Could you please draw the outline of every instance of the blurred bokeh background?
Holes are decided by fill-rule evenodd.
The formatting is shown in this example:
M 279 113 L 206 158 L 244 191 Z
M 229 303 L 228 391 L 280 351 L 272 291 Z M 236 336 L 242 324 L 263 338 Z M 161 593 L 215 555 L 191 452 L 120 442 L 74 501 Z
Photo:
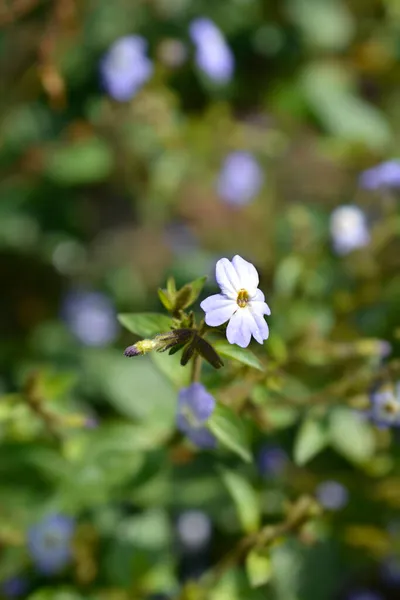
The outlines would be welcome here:
M 400 598 L 400 451 L 396 429 L 400 400 L 398 363 L 400 287 L 399 197 L 400 177 L 400 6 L 397 0 L 135 0 L 2 0 L 0 4 L 0 282 L 0 576 L 2 597 L 38 600 L 159 600 L 173 598 L 192 600 L 394 600 Z M 217 292 L 214 276 L 215 261 L 238 253 L 255 264 L 271 311 L 269 341 L 254 349 L 267 370 L 262 374 L 234 362 L 217 374 L 205 366 L 202 381 L 218 400 L 233 409 L 248 426 L 253 464 L 229 452 L 197 450 L 174 431 L 177 393 L 188 382 L 186 370 L 164 355 L 126 359 L 122 350 L 136 339 L 118 324 L 117 312 L 163 312 L 156 290 L 172 275 L 179 286 L 208 274 L 203 296 Z M 315 496 L 326 511 L 300 535 L 278 540 L 269 556 L 271 571 L 259 584 L 250 581 L 242 560 L 226 569 L 211 584 L 204 578 L 255 524 L 280 522 L 289 505 L 304 494 Z M 249 486 L 258 508 L 247 516 Z M 239 479 L 220 478 L 221 464 Z M 379 411 L 389 397 L 387 414 Z

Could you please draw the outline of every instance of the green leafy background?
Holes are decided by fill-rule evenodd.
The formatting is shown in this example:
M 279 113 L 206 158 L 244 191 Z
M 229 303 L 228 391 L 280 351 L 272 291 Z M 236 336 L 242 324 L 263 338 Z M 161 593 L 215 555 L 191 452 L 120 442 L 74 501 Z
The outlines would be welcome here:
M 0 273 L 2 288 L 0 299 L 0 589 L 10 577 L 24 576 L 29 600 L 344 600 L 356 589 L 371 589 L 389 600 L 399 598 L 400 449 L 396 430 L 379 430 L 359 413 L 368 408 L 370 391 L 378 384 L 392 385 L 399 378 L 400 218 L 396 194 L 363 192 L 356 184 L 360 171 L 399 154 L 400 11 L 396 0 L 226 0 L 222 2 L 178 0 L 65 0 L 21 2 L 10 0 L 0 7 Z M 193 280 L 195 285 L 181 296 L 181 309 L 200 295 L 193 307 L 198 322 L 202 316 L 198 301 L 217 291 L 214 275 L 215 260 L 239 254 L 255 264 L 271 311 L 269 341 L 245 351 L 216 336 L 208 336 L 226 365 L 217 371 L 203 363 L 201 381 L 218 401 L 208 426 L 220 442 L 216 451 L 198 451 L 174 428 L 178 391 L 190 383 L 190 366 L 182 368 L 177 355 L 157 354 L 129 359 L 123 356 L 124 347 L 169 329 L 171 321 L 162 305 L 167 279 L 173 276 L 179 288 Z M 133 32 L 145 36 L 155 68 L 154 76 L 130 102 L 119 104 L 107 97 L 100 84 L 97 64 L 114 39 Z M 101 291 L 111 299 L 121 319 L 116 341 L 103 347 L 86 347 L 73 336 L 60 312 L 65 293 L 75 288 Z M 77 520 L 72 562 L 60 575 L 45 578 L 36 571 L 26 547 L 28 528 L 52 511 L 69 514 Z M 216 86 L 197 70 L 187 28 L 192 18 L 207 15 L 221 27 L 236 57 L 236 74 L 228 86 Z M 265 184 L 254 202 L 237 209 L 225 205 L 215 192 L 215 181 L 227 152 L 245 149 L 256 156 L 265 173 Z M 337 205 L 355 202 L 365 209 L 372 231 L 371 245 L 341 258 L 332 253 L 328 217 Z M 302 527 L 281 531 L 278 527 L 294 516 L 298 500 L 314 498 L 321 481 L 339 481 L 349 492 L 348 502 L 341 511 L 312 509 Z M 192 509 L 204 511 L 212 523 L 212 537 L 200 554 L 190 554 L 179 540 L 178 517 Z M 257 458 L 264 445 L 281 448 L 289 458 L 280 473 L 261 475 Z M 184 45 L 187 60 L 176 69 L 165 62 L 165 47 L 172 39 Z M 33 377 L 42 406 L 56 423 L 55 430 L 28 402 L 27 382 Z M 245 544 L 266 527 L 273 527 L 273 542 Z M 397 566 L 397 578 L 388 580 L 384 566 L 390 558 Z M 383 360 L 378 340 L 391 342 L 391 355 Z M 96 419 L 97 427 L 85 428 L 86 419 Z

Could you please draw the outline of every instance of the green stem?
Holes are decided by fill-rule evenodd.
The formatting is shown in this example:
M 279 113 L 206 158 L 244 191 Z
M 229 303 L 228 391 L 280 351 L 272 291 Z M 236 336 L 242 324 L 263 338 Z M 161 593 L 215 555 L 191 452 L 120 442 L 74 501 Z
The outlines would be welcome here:
M 201 356 L 196 352 L 195 352 L 192 363 L 191 382 L 192 383 L 198 382 L 200 381 L 201 369 Z

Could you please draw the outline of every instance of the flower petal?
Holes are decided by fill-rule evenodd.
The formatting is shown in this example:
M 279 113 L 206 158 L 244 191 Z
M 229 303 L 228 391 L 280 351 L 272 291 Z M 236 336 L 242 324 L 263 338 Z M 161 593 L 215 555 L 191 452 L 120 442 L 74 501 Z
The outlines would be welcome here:
M 271 311 L 267 303 L 264 302 L 252 301 L 248 305 L 253 314 L 262 315 L 270 315 Z
M 207 449 L 211 449 L 217 447 L 217 441 L 213 434 L 205 427 L 200 427 L 202 428 L 194 429 L 190 430 L 187 434 L 188 438 L 190 439 L 193 444 L 200 448 Z
M 232 263 L 237 273 L 240 284 L 240 288 L 244 288 L 252 294 L 255 293 L 257 287 L 259 283 L 259 278 L 258 273 L 255 267 L 249 262 L 245 260 L 237 254 L 232 260 Z
M 258 343 L 263 344 L 263 341 L 269 337 L 269 329 L 268 325 L 263 316 L 256 313 L 252 312 L 252 319 L 254 323 L 252 326 L 252 334 Z
M 253 318 L 250 312 L 247 308 L 242 308 L 237 310 L 230 320 L 226 332 L 227 338 L 229 343 L 238 345 L 243 348 L 247 347 L 249 345 L 251 337 L 251 331 Z
M 201 308 L 206 311 L 205 321 L 208 325 L 214 327 L 222 324 L 229 320 L 236 310 L 238 310 L 238 304 L 234 301 L 221 294 L 217 294 L 208 298 L 201 303 Z
M 206 388 L 200 383 L 194 383 L 188 388 L 192 396 L 190 402 L 192 411 L 195 419 L 201 422 L 205 422 L 209 418 L 213 412 L 215 408 L 215 399 L 211 394 L 207 392 Z
M 237 273 L 232 263 L 226 258 L 222 258 L 217 262 L 216 267 L 216 278 L 217 282 L 220 287 L 223 294 L 235 300 L 237 297 L 237 293 L 241 287 L 239 278 Z

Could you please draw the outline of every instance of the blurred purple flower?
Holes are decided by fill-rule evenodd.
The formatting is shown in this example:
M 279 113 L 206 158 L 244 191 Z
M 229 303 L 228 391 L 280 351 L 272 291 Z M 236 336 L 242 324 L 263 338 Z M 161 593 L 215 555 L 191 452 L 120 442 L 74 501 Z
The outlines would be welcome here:
M 17 598 L 21 596 L 26 594 L 29 588 L 29 582 L 25 577 L 21 576 L 14 576 L 7 579 L 1 583 L 1 590 L 3 595 L 8 598 Z
M 197 446 L 201 448 L 212 448 L 216 447 L 217 442 L 215 437 L 207 428 L 205 424 L 214 411 L 215 405 L 215 400 L 211 394 L 209 394 L 203 385 L 199 383 L 193 383 L 187 388 L 180 390 L 179 394 L 177 416 L 176 418 L 177 428 L 183 433 Z
M 73 519 L 64 515 L 52 515 L 47 517 L 29 529 L 27 542 L 29 551 L 33 561 L 39 571 L 47 575 L 51 575 L 60 571 L 71 561 L 71 543 L 75 528 L 75 523 Z
M 204 18 L 198 18 L 191 22 L 189 29 L 190 36 L 196 48 L 195 60 L 198 68 L 206 74 L 209 78 L 215 82 L 224 84 L 230 81 L 233 75 L 234 69 L 234 56 L 222 33 L 216 25 L 210 19 Z
M 61 309 L 61 315 L 71 332 L 84 344 L 88 346 L 103 346 L 109 344 L 114 341 L 117 336 L 119 328 L 114 307 L 110 299 L 105 295 L 99 292 L 85 291 L 76 290 L 78 291 L 70 291 L 65 297 Z
M 315 494 L 320 504 L 325 508 L 331 510 L 339 510 L 347 504 L 349 495 L 347 488 L 337 481 L 328 480 L 321 483 L 317 486 Z
M 359 184 L 363 189 L 370 190 L 376 190 L 384 188 L 400 188 L 400 160 L 390 160 L 384 162 L 364 171 L 359 178 Z
M 260 474 L 264 476 L 275 476 L 279 475 L 283 472 L 289 461 L 288 456 L 284 450 L 278 446 L 264 445 L 258 454 L 257 463 Z
M 339 254 L 346 254 L 358 248 L 364 247 L 368 245 L 370 241 L 370 235 L 365 214 L 360 208 L 354 205 L 342 205 L 334 210 L 331 215 L 330 222 L 330 228 L 334 250 Z
M 115 41 L 100 61 L 100 73 L 102 82 L 105 89 L 110 96 L 116 100 L 122 102 L 130 100 L 149 79 L 153 73 L 153 62 L 146 56 L 147 42 L 142 36 L 130 35 L 121 38 Z
M 397 427 L 400 426 L 400 381 L 393 387 L 382 388 L 375 391 L 371 394 L 371 408 L 369 414 L 372 420 L 378 427 L 383 429 L 393 426 Z
M 241 151 L 237 151 L 231 153 L 226 157 L 221 169 L 217 183 L 217 190 L 220 197 L 228 204 L 236 206 L 240 206 L 245 205 L 252 201 L 259 192 L 264 182 L 264 176 L 261 167 L 251 153 Z

